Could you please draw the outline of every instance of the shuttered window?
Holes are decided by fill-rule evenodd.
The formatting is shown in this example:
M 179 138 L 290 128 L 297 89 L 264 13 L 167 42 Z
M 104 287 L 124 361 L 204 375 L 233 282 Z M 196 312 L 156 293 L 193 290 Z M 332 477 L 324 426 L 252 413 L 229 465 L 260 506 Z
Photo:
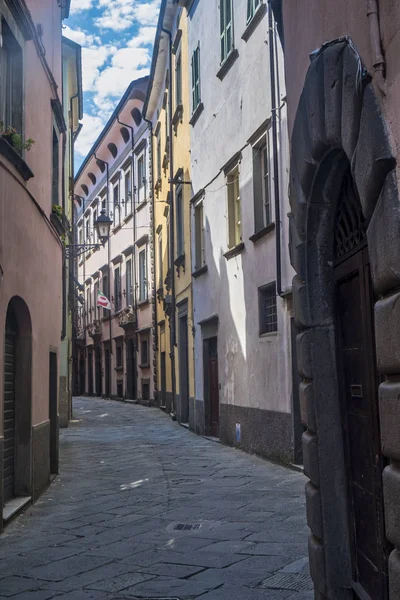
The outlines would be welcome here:
M 200 47 L 198 46 L 193 53 L 192 58 L 192 111 L 193 113 L 201 101 L 200 78 Z
M 220 37 L 221 59 L 221 64 L 225 61 L 233 47 L 233 30 L 232 7 L 232 0 L 220 0 Z

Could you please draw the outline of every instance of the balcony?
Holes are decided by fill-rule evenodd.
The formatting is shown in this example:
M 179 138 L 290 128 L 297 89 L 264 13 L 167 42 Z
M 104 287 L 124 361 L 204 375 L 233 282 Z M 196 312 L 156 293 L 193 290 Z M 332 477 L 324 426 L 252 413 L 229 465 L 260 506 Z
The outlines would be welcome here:
M 128 306 L 128 307 L 120 311 L 118 315 L 117 314 L 118 322 L 119 326 L 125 330 L 132 328 L 136 328 L 136 314 L 134 309 L 132 306 Z
M 93 323 L 89 324 L 87 327 L 88 334 L 95 342 L 99 342 L 101 338 L 102 334 L 101 320 L 94 320 Z

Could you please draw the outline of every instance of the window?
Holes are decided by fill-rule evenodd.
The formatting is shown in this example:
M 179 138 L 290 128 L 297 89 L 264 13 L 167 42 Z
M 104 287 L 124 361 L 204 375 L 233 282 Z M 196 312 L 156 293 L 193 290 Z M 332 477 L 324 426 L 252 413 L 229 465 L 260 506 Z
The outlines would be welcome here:
M 123 365 L 123 348 L 121 342 L 116 342 L 116 366 L 117 368 L 121 368 Z
M 85 220 L 85 236 L 86 242 L 87 244 L 90 239 L 90 217 L 87 217 Z
M 113 189 L 113 198 L 114 212 L 114 216 L 115 224 L 119 224 L 120 222 L 119 191 L 119 184 L 116 184 Z
M 88 322 L 91 322 L 91 307 L 92 309 L 91 302 L 91 289 L 90 284 L 87 288 L 86 293 L 86 309 L 88 318 Z
M 161 142 L 161 138 L 160 133 L 157 137 L 157 176 L 159 181 L 161 181 L 162 167 L 162 161 Z
M 142 250 L 139 254 L 139 301 L 145 301 L 147 298 L 147 290 L 146 267 L 146 250 Z
M 114 296 L 115 310 L 116 312 L 120 310 L 121 308 L 121 284 L 120 269 L 118 266 L 114 271 Z
M 183 192 L 181 188 L 177 193 L 176 202 L 176 224 L 177 232 L 176 230 L 177 242 L 177 257 L 184 256 L 184 217 L 183 196 Z
M 242 240 L 241 233 L 241 213 L 240 200 L 239 177 L 239 166 L 237 166 L 227 176 L 228 211 L 228 247 L 232 248 L 239 244 Z
M 0 48 L 0 81 L 2 82 L 0 88 L 0 121 L 3 122 L 5 128 L 13 126 L 20 135 L 22 133 L 23 93 L 23 57 L 22 50 L 6 22 L 0 15 L 2 38 L 2 45 Z
M 145 156 L 143 152 L 138 159 L 137 168 L 137 173 L 138 191 L 139 199 L 138 197 L 139 204 L 146 199 L 146 189 L 145 184 L 146 184 L 145 161 Z
M 99 317 L 99 310 L 97 304 L 97 298 L 98 296 L 99 284 L 97 280 L 94 284 L 94 313 L 95 319 L 98 319 Z
M 204 238 L 203 215 L 203 204 L 201 203 L 195 207 L 195 270 L 199 270 L 205 263 L 204 248 Z
M 93 242 L 96 243 L 97 243 L 97 233 L 95 223 L 96 225 L 97 217 L 97 208 L 93 209 L 92 217 L 93 233 Z
M 133 304 L 133 299 L 132 278 L 132 261 L 130 258 L 126 263 L 126 305 L 129 306 Z
M 83 227 L 81 226 L 79 226 L 78 231 L 78 242 L 79 244 L 83 244 Z
M 220 35 L 221 57 L 221 64 L 225 61 L 233 47 L 233 33 L 232 10 L 232 0 L 220 0 Z
M 269 168 L 270 160 L 269 152 L 268 135 L 263 138 L 258 146 L 253 148 L 253 177 L 254 199 L 254 210 L 255 232 L 258 232 L 267 226 L 271 223 L 270 188 L 270 172 Z
M 149 342 L 147 338 L 142 338 L 141 341 L 141 365 L 142 367 L 150 365 L 149 364 Z
M 175 97 L 176 107 L 182 104 L 182 57 L 180 49 L 176 56 L 175 73 Z
M 277 312 L 276 289 L 275 281 L 273 284 L 270 284 L 259 289 L 259 325 L 260 335 L 277 331 Z
M 261 0 L 247 0 L 247 23 L 249 23 L 253 17 L 256 11 L 256 10 L 261 3 Z
M 194 112 L 197 107 L 201 102 L 200 81 L 200 47 L 198 46 L 193 53 L 192 58 L 192 111 Z
M 57 134 L 53 127 L 52 150 L 52 204 L 59 204 L 59 142 Z
M 110 292 L 108 282 L 108 275 L 103 275 L 102 282 L 103 287 L 102 291 L 104 295 L 106 295 L 107 298 L 110 299 Z M 110 314 L 110 310 L 106 309 L 103 309 L 103 315 L 104 319 L 106 316 Z
M 125 173 L 124 181 L 125 191 L 125 215 L 131 214 L 130 213 L 132 209 L 132 185 L 131 172 L 130 170 Z
M 162 241 L 162 237 L 160 234 L 158 241 L 158 267 L 159 271 L 158 276 L 159 274 L 159 280 L 158 287 L 159 289 L 163 289 L 163 252 Z

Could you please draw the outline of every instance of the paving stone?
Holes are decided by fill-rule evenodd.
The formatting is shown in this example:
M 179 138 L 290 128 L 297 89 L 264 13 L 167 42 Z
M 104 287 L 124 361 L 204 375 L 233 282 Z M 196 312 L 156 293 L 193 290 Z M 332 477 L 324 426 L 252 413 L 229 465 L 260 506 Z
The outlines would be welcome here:
M 304 499 L 304 476 L 258 458 L 196 436 L 180 426 L 159 410 L 94 399 L 74 399 L 74 422 L 60 434 L 60 474 L 36 504 L 10 524 L 0 539 L 0 599 L 33 600 L 131 600 L 142 597 L 213 600 L 307 600 L 312 597 L 308 590 L 301 591 L 303 576 L 308 575 L 307 538 Z M 299 590 L 256 587 L 262 582 L 272 585 L 282 580 L 298 586 Z M 201 524 L 198 529 L 188 529 L 189 524 Z
M 259 587 L 271 589 L 284 589 L 297 591 L 312 590 L 313 586 L 311 578 L 307 573 L 302 574 L 290 573 L 283 573 L 281 572 L 269 577 L 260 583 Z

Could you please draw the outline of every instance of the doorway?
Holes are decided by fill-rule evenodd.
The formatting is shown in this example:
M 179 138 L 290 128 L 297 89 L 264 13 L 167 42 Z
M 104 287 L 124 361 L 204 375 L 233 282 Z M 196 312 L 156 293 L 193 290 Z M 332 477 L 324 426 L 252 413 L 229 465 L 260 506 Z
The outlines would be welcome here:
M 218 369 L 218 337 L 212 337 L 207 339 L 203 340 L 204 379 L 205 414 L 206 426 L 206 433 L 214 437 L 219 437 L 219 392 Z
M 166 354 L 165 352 L 161 352 L 160 371 L 161 369 L 161 408 L 164 409 L 166 408 Z
M 134 339 L 131 338 L 126 341 L 126 360 L 127 382 L 127 398 L 132 400 L 136 400 L 137 394 L 137 379 L 136 356 L 136 352 Z
M 83 353 L 81 351 L 79 361 L 79 395 L 82 396 L 85 394 L 85 381 L 86 377 L 85 368 L 85 361 Z
M 101 347 L 97 347 L 95 350 L 95 374 L 96 396 L 101 398 L 102 394 L 102 356 Z
M 337 355 L 347 480 L 349 525 L 353 575 L 353 587 L 356 597 L 361 599 L 382 600 L 387 599 L 387 570 L 388 550 L 385 539 L 384 530 L 382 491 L 382 473 L 384 466 L 381 452 L 375 351 L 373 317 L 374 302 L 364 221 L 359 199 L 349 170 L 344 178 L 337 211 L 335 233 L 335 267 L 334 271 L 335 285 Z
M 58 470 L 59 450 L 58 446 L 59 434 L 58 404 L 57 389 L 57 354 L 54 352 L 49 352 L 49 409 L 50 431 L 50 474 L 58 474 Z
M 106 347 L 105 352 L 105 394 L 106 398 L 110 398 L 110 358 L 111 360 L 110 353 L 110 349 Z
M 187 313 L 179 318 L 179 346 L 178 350 L 179 356 L 179 380 L 180 402 L 180 416 L 179 421 L 182 423 L 188 423 L 189 417 L 189 372 L 188 355 L 188 326 Z
M 93 386 L 93 352 L 91 347 L 88 351 L 88 394 L 89 396 L 93 396 L 94 391 Z
M 14 485 L 15 469 L 15 452 L 16 406 L 15 380 L 16 368 L 16 339 L 18 332 L 18 326 L 14 311 L 10 307 L 7 313 L 5 342 L 4 375 L 4 454 L 3 477 L 3 498 L 5 503 L 15 495 Z

